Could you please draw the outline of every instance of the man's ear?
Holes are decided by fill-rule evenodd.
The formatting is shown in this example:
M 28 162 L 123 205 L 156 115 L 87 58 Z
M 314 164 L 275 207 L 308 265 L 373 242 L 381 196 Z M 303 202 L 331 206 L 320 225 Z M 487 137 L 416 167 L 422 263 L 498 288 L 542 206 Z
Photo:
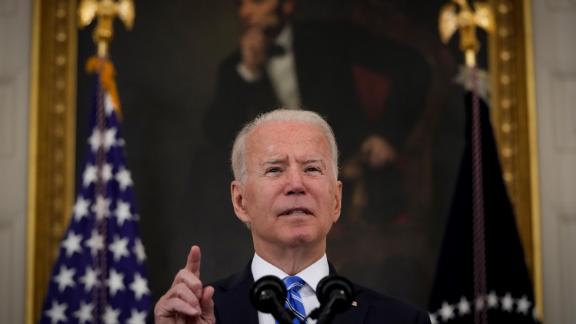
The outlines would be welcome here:
M 239 180 L 234 180 L 231 184 L 231 197 L 234 210 L 236 215 L 243 223 L 248 224 L 250 223 L 250 218 L 247 212 L 246 207 L 246 202 L 244 194 L 244 189 L 242 184 Z
M 339 219 L 341 212 L 342 191 L 342 182 L 337 180 L 336 184 L 335 197 L 334 196 L 335 201 L 333 213 L 333 222 L 335 223 Z

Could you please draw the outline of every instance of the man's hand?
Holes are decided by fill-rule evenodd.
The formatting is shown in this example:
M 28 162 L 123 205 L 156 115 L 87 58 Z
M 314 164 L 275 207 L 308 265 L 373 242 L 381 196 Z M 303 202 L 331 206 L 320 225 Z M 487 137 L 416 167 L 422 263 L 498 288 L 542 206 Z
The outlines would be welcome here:
M 388 163 L 392 162 L 396 158 L 396 153 L 393 147 L 384 139 L 380 136 L 376 135 L 372 135 L 365 140 L 362 145 L 361 149 L 363 156 L 365 156 L 366 160 L 371 167 L 376 168 L 381 167 Z
M 246 30 L 240 40 L 240 45 L 242 60 L 241 65 L 255 76 L 260 75 L 263 67 L 267 59 L 267 54 L 266 50 L 267 46 L 266 42 L 266 38 L 262 29 L 253 27 Z
M 178 272 L 171 287 L 159 300 L 155 306 L 154 312 L 155 316 L 155 323 L 160 324 L 184 323 L 195 324 L 211 324 L 215 323 L 214 306 L 213 298 L 214 288 L 209 286 L 203 287 L 200 277 L 201 253 L 199 246 L 192 246 L 188 256 L 186 266 Z

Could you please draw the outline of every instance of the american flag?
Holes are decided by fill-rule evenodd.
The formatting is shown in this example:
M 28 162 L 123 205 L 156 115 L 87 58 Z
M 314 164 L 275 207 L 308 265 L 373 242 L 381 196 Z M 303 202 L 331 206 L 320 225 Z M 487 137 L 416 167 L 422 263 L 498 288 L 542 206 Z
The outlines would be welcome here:
M 87 155 L 70 224 L 61 243 L 58 259 L 54 266 L 41 316 L 40 323 L 103 323 L 107 324 L 122 323 L 134 324 L 145 323 L 151 303 L 151 298 L 145 267 L 146 256 L 142 242 L 138 236 L 138 218 L 134 202 L 133 182 L 125 161 L 124 142 L 121 136 L 117 101 L 109 83 L 102 82 L 101 73 L 105 68 L 113 69 L 109 60 L 97 58 L 100 68 L 95 72 L 96 87 L 90 121 L 91 134 L 88 140 Z

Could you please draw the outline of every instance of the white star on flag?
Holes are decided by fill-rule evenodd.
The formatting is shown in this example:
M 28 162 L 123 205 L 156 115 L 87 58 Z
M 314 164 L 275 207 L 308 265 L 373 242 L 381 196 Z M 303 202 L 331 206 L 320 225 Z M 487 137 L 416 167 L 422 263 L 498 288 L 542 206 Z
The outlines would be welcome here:
M 106 308 L 105 312 L 103 316 L 103 320 L 105 324 L 119 324 L 119 322 L 118 318 L 120 314 L 120 311 L 109 306 L 106 306 Z
M 104 248 L 104 241 L 103 236 L 99 234 L 96 230 L 92 230 L 91 237 L 87 240 L 85 244 L 90 250 L 92 255 L 95 256 L 98 252 Z
M 79 196 L 76 201 L 74 208 L 74 217 L 76 221 L 80 221 L 84 217 L 88 216 L 88 210 L 90 203 L 90 201 L 85 199 L 81 196 Z
M 95 127 L 92 131 L 92 133 L 88 140 L 88 142 L 91 148 L 92 152 L 96 152 L 101 145 L 102 141 L 102 135 L 100 131 L 96 128 Z
M 498 297 L 494 291 L 491 291 L 489 295 L 487 297 L 487 303 L 489 308 L 497 308 L 498 306 Z
M 106 151 L 115 144 L 116 140 L 116 136 L 117 130 L 113 128 L 112 129 L 108 129 L 105 133 L 104 140 L 104 148 Z
M 58 283 L 58 288 L 61 292 L 62 291 L 68 287 L 72 287 L 74 286 L 74 282 L 73 278 L 75 273 L 75 269 L 69 269 L 65 266 L 61 266 L 59 274 L 54 277 L 54 281 Z
M 51 322 L 51 323 L 55 324 L 59 322 L 66 322 L 67 318 L 65 314 L 66 308 L 67 310 L 67 306 L 65 303 L 59 304 L 58 302 L 54 301 L 53 300 L 52 306 L 50 309 L 45 312 L 46 316 L 50 318 Z
M 84 171 L 83 176 L 83 185 L 84 187 L 88 187 L 89 185 L 97 180 L 97 168 L 93 165 L 87 165 Z
M 128 319 L 127 324 L 145 324 L 146 316 L 146 312 L 139 312 L 133 309 L 131 313 L 131 317 Z
M 112 269 L 110 273 L 108 278 L 107 283 L 110 293 L 112 297 L 116 295 L 117 292 L 125 289 L 125 286 L 123 280 L 124 280 L 124 276 L 123 274 L 116 271 L 116 270 Z
M 509 293 L 507 293 L 502 299 L 502 309 L 508 312 L 511 312 L 513 309 L 514 300 L 513 299 Z
M 93 207 L 92 209 L 96 216 L 97 220 L 100 220 L 108 216 L 109 212 L 109 209 L 110 201 L 102 196 L 97 196 L 96 198 L 96 202 Z
M 470 313 L 470 304 L 466 298 L 462 296 L 457 306 L 458 307 L 458 311 L 460 316 Z
M 113 243 L 109 246 L 109 250 L 113 253 L 113 257 L 114 261 L 118 261 L 123 257 L 129 256 L 129 252 L 127 247 L 128 243 L 128 238 L 124 238 L 120 239 L 117 235 L 116 237 L 115 235 Z
M 88 141 L 91 147 L 92 152 L 97 152 L 98 148 L 103 148 L 106 152 L 115 144 L 116 140 L 116 135 L 117 129 L 109 129 L 104 132 L 104 134 L 97 129 L 95 127 Z
M 105 183 L 109 181 L 112 177 L 112 166 L 109 164 L 107 163 L 103 165 L 102 170 L 102 175 L 101 173 L 102 179 Z
M 138 263 L 142 263 L 146 260 L 146 256 L 144 247 L 140 239 L 136 239 L 134 247 L 134 252 L 136 255 Z
M 446 321 L 453 318 L 454 316 L 454 308 L 449 304 L 445 302 L 444 302 L 439 312 L 440 317 L 441 315 L 442 321 Z
M 74 232 L 70 231 L 66 239 L 62 242 L 62 246 L 65 250 L 66 256 L 69 257 L 73 254 L 75 253 L 79 253 L 81 250 L 81 246 L 82 236 L 80 235 L 76 235 Z
M 134 293 L 135 296 L 137 300 L 141 299 L 143 295 L 149 294 L 149 290 L 147 280 L 140 276 L 140 274 L 136 273 L 134 277 L 134 281 L 130 284 L 130 288 Z
M 518 299 L 517 304 L 517 310 L 518 312 L 526 315 L 527 314 L 528 314 L 529 309 L 532 304 L 527 298 L 524 294 L 521 299 Z
M 88 266 L 84 274 L 80 279 L 80 282 L 84 285 L 86 293 L 90 291 L 94 288 L 97 283 L 98 275 L 97 271 Z
M 133 182 L 129 171 L 123 168 L 116 174 L 116 180 L 118 181 L 120 189 L 124 192 L 128 187 L 132 186 Z
M 79 309 L 75 312 L 74 313 L 74 317 L 78 318 L 78 323 L 92 323 L 93 316 L 92 313 L 94 306 L 88 303 L 88 304 L 82 301 Z
M 108 94 L 106 94 L 105 97 L 105 104 L 104 106 L 106 115 L 109 116 L 114 112 L 114 105 L 111 96 Z
M 119 200 L 116 208 L 115 215 L 116 216 L 118 225 L 121 226 L 123 225 L 125 221 L 130 220 L 132 217 L 130 210 L 130 204 L 126 202 Z

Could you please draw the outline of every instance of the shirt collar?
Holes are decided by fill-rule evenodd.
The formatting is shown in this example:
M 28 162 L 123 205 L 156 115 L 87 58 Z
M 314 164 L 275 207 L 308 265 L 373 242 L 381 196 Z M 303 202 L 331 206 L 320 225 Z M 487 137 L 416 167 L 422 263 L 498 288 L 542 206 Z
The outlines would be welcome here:
M 321 279 L 329 275 L 329 268 L 326 253 L 321 258 L 297 274 L 296 275 L 303 279 L 309 287 L 310 286 L 315 291 L 318 284 Z M 254 279 L 255 282 L 262 277 L 268 275 L 273 275 L 281 279 L 283 279 L 289 275 L 277 267 L 263 259 L 255 253 L 252 261 L 251 268 Z
M 278 35 L 274 41 L 274 43 L 280 46 L 289 52 L 292 48 L 292 25 L 288 24 L 284 26 L 284 27 Z

